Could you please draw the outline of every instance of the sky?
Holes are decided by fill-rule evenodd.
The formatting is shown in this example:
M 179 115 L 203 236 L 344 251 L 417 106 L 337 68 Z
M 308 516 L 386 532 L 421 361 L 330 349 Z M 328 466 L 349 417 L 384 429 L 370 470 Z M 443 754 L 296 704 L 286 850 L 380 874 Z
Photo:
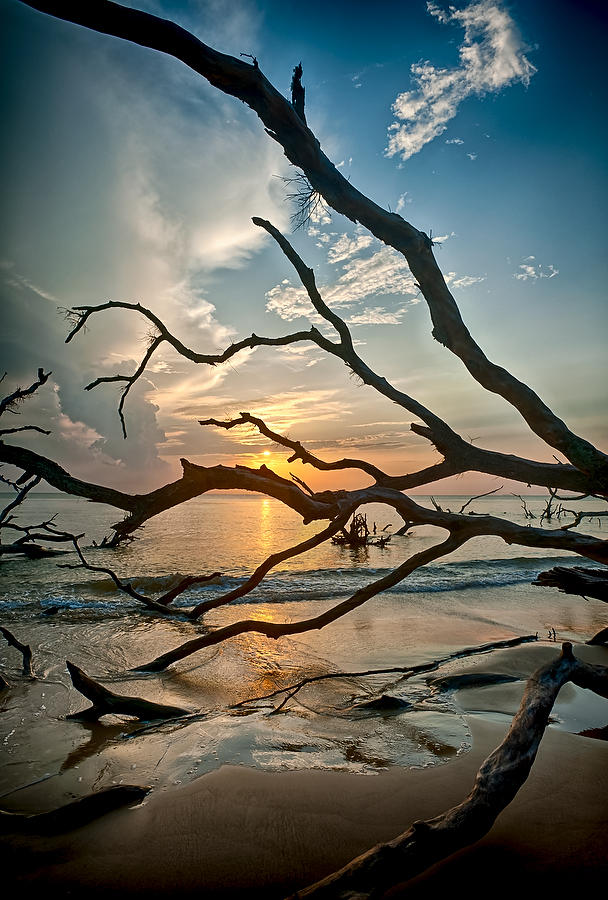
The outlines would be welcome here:
M 411 416 L 353 379 L 338 361 L 305 344 L 243 353 L 223 367 L 196 366 L 163 347 L 126 401 L 127 441 L 121 435 L 115 384 L 84 392 L 83 386 L 98 376 L 133 372 L 145 348 L 147 325 L 134 313 L 116 310 L 93 318 L 87 331 L 66 346 L 63 308 L 115 299 L 141 303 L 154 311 L 186 345 L 207 354 L 252 333 L 276 336 L 309 327 L 316 320 L 295 273 L 274 242 L 250 221 L 252 216 L 266 217 L 285 233 L 314 272 L 322 295 L 350 325 L 360 354 L 376 371 L 438 413 L 457 431 L 480 446 L 552 462 L 552 455 L 506 402 L 480 389 L 457 358 L 431 339 L 430 316 L 403 258 L 342 216 L 326 210 L 295 231 L 287 179 L 295 173 L 248 107 L 220 93 L 173 58 L 52 19 L 11 0 L 1 0 L 3 108 L 0 361 L 7 389 L 31 383 L 40 365 L 54 374 L 22 411 L 19 422 L 52 428 L 50 437 L 20 435 L 22 443 L 57 461 L 78 477 L 133 491 L 150 490 L 180 475 L 179 457 L 204 465 L 269 465 L 280 474 L 296 473 L 316 489 L 362 486 L 370 481 L 359 472 L 321 473 L 285 461 L 287 455 L 250 429 L 219 430 L 198 426 L 199 418 L 229 418 L 247 410 L 325 459 L 363 456 L 395 475 L 439 461 L 435 450 L 409 430 Z M 303 63 L 307 121 L 329 157 L 362 192 L 434 237 L 437 258 L 473 336 L 490 358 L 526 382 L 576 431 L 606 449 L 606 148 L 605 9 L 590 0 L 476 0 L 449 5 L 413 0 L 279 2 L 275 0 L 141 0 L 129 4 L 174 20 L 223 53 L 253 53 L 267 78 L 287 96 L 294 64 Z M 468 474 L 437 483 L 431 492 L 465 494 L 514 484 L 488 476 Z

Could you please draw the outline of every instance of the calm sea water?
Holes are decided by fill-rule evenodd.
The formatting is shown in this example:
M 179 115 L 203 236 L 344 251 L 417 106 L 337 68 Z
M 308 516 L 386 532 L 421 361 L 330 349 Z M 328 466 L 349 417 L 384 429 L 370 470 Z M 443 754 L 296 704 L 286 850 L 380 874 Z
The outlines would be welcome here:
M 321 631 L 272 641 L 252 632 L 192 656 L 159 675 L 143 677 L 129 670 L 211 627 L 246 618 L 293 622 L 318 614 L 445 535 L 425 525 L 381 548 L 348 549 L 328 543 L 277 567 L 255 591 L 229 607 L 213 611 L 199 624 L 158 617 L 116 590 L 109 578 L 80 569 L 58 568 L 57 563 L 76 561 L 75 554 L 35 561 L 11 558 L 0 563 L 0 620 L 34 649 L 37 681 L 20 680 L 18 653 L 0 644 L 0 670 L 12 685 L 4 702 L 0 751 L 6 760 L 0 775 L 0 793 L 7 793 L 4 805 L 36 808 L 117 780 L 151 783 L 162 789 L 228 762 L 272 768 L 329 768 L 360 772 L 377 771 L 389 765 L 430 765 L 463 751 L 469 745 L 466 723 L 450 697 L 430 695 L 425 677 L 403 682 L 387 676 L 332 680 L 307 687 L 283 714 L 269 717 L 265 708 L 241 716 L 227 713 L 226 706 L 313 674 L 415 664 L 437 658 L 460 648 L 537 632 L 542 640 L 553 627 L 559 639 L 584 640 L 605 625 L 605 605 L 530 585 L 538 572 L 556 564 L 581 564 L 579 556 L 510 546 L 495 538 L 477 538 L 443 560 L 414 573 L 401 584 Z M 152 597 L 186 574 L 223 573 L 214 583 L 193 587 L 177 603 L 187 607 L 235 587 L 272 552 L 291 546 L 325 527 L 323 522 L 304 527 L 299 517 L 276 501 L 255 496 L 206 495 L 156 517 L 142 529 L 136 542 L 112 552 L 93 548 L 121 513 L 102 506 L 55 494 L 37 494 L 21 509 L 24 520 L 41 521 L 56 513 L 58 527 L 86 534 L 81 543 L 90 562 L 111 567 Z M 94 726 L 64 720 L 66 715 L 86 705 L 72 688 L 65 667 L 66 657 L 116 691 L 205 711 L 207 717 L 187 726 L 171 724 L 143 734 L 137 724 L 109 718 Z M 405 714 L 371 716 L 356 709 L 356 701 L 387 691 L 413 705 Z M 527 525 L 518 500 L 510 495 L 476 500 L 468 511 L 503 515 Z M 402 523 L 395 513 L 377 504 L 365 508 L 369 522 L 394 533 Z M 442 507 L 458 510 L 466 498 L 437 498 Z M 578 529 L 603 537 L 598 519 Z M 530 498 L 527 505 L 540 516 L 544 498 Z M 55 616 L 43 614 L 51 607 L 59 607 Z

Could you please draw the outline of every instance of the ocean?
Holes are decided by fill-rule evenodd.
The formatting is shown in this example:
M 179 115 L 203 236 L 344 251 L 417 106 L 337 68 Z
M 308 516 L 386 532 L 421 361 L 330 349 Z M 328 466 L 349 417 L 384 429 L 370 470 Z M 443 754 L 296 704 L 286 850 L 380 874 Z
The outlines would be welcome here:
M 74 552 L 39 560 L 10 557 L 0 562 L 0 622 L 34 650 L 35 681 L 20 677 L 20 655 L 3 641 L 0 645 L 0 671 L 11 686 L 3 692 L 0 740 L 0 793 L 4 807 L 35 810 L 113 783 L 148 783 L 162 791 L 227 763 L 271 769 L 322 768 L 369 774 L 391 766 L 435 766 L 469 748 L 469 730 L 452 694 L 433 691 L 427 673 L 404 681 L 396 674 L 322 680 L 306 687 L 276 716 L 267 701 L 231 711 L 228 706 L 318 674 L 420 665 L 474 646 L 536 633 L 541 641 L 583 640 L 606 625 L 604 604 L 531 585 L 538 572 L 557 564 L 586 564 L 573 554 L 511 546 L 496 538 L 476 538 L 442 560 L 413 573 L 404 582 L 322 630 L 273 640 L 252 632 L 194 654 L 160 674 L 146 675 L 129 671 L 208 629 L 247 618 L 289 623 L 319 614 L 446 534 L 424 525 L 403 537 L 393 536 L 387 547 L 348 548 L 327 543 L 272 570 L 256 590 L 227 607 L 214 610 L 197 623 L 161 617 L 116 590 L 110 578 L 83 569 L 61 568 L 57 565 L 77 562 Z M 290 546 L 324 528 L 325 522 L 303 526 L 300 517 L 277 501 L 256 496 L 208 494 L 149 520 L 134 542 L 111 552 L 94 548 L 121 512 L 61 494 L 33 494 L 18 512 L 23 522 L 41 522 L 55 514 L 57 527 L 86 535 L 80 543 L 90 563 L 111 567 L 138 590 L 153 597 L 187 574 L 222 573 L 211 583 L 190 587 L 175 606 L 188 607 L 237 587 L 269 554 Z M 65 719 L 88 704 L 72 687 L 64 662 L 67 658 L 114 691 L 189 708 L 198 718 L 148 727 L 124 718 L 107 717 L 92 725 Z M 466 512 L 500 515 L 528 525 L 517 497 L 495 495 L 474 501 Z M 403 524 L 393 511 L 373 503 L 364 508 L 369 524 L 393 534 Z M 370 711 L 360 703 L 386 693 L 408 705 L 398 710 Z M 467 497 L 435 497 L 439 505 L 457 512 Z M 600 519 L 586 520 L 578 531 L 603 537 Z M 526 497 L 528 506 L 539 518 L 545 503 L 545 497 Z M 585 509 L 602 508 L 598 501 L 586 500 Z M 441 668 L 444 675 L 458 666 L 456 661 Z M 431 506 L 430 498 L 416 497 L 418 503 Z

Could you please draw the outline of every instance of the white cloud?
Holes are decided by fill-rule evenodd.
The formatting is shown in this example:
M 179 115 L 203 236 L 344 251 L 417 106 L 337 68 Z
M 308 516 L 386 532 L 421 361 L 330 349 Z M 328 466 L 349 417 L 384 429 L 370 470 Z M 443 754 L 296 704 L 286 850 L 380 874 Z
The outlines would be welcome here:
M 42 298 L 58 304 L 62 301 L 47 290 L 36 285 L 32 281 L 16 272 L 11 271 L 10 277 L 5 280 L 6 285 L 16 288 L 27 288 Z M 9 263 L 1 267 L 10 271 L 13 263 Z
M 471 161 L 473 161 L 477 159 L 478 154 L 474 153 L 468 153 L 466 154 Z
M 382 307 L 371 307 L 363 312 L 347 318 L 347 323 L 351 325 L 394 325 L 399 324 L 406 312 L 405 308 L 392 312 Z
M 328 258 L 333 262 L 346 260 L 342 266 L 342 273 L 335 282 L 319 286 L 320 293 L 327 304 L 333 308 L 352 307 L 370 297 L 388 295 L 408 296 L 408 303 L 418 303 L 418 291 L 415 281 L 403 256 L 391 248 L 383 246 L 370 254 L 359 255 L 371 246 L 372 242 L 367 240 L 368 236 L 359 234 L 352 238 L 343 233 L 329 249 Z M 314 312 L 305 289 L 296 285 L 280 283 L 266 293 L 266 308 L 288 321 L 304 316 L 317 323 L 321 318 Z M 365 321 L 350 319 L 354 324 L 397 324 L 403 312 L 398 314 L 376 307 L 376 321 L 370 321 L 371 311 L 365 314 Z
M 448 272 L 445 276 L 445 280 L 452 288 L 461 289 L 467 288 L 475 284 L 481 283 L 485 280 L 486 276 L 475 276 L 467 275 L 459 276 L 454 272 Z
M 396 207 L 396 212 L 400 212 L 404 209 L 406 205 L 412 203 L 412 199 L 409 195 L 409 192 L 406 191 L 399 196 Z
M 350 238 L 345 232 L 332 246 L 329 250 L 328 257 L 329 262 L 336 264 L 349 258 L 357 254 L 363 249 L 370 246 L 373 242 L 373 237 L 368 234 L 360 234 Z
M 445 142 L 448 145 L 460 145 L 464 144 L 464 140 L 463 140 L 459 138 L 453 138 L 451 139 L 446 139 Z
M 498 91 L 511 84 L 519 82 L 527 84 L 536 70 L 524 54 L 525 46 L 513 20 L 498 0 L 478 0 L 461 9 L 450 6 L 448 11 L 442 10 L 433 3 L 427 3 L 428 12 L 442 24 L 455 23 L 464 28 L 464 39 L 459 49 L 460 66 L 450 69 L 438 68 L 427 61 L 411 65 L 411 71 L 416 89 L 399 94 L 393 104 L 393 111 L 397 121 L 390 126 L 387 156 L 399 154 L 404 161 L 421 150 L 423 146 L 444 132 L 448 124 L 456 115 L 460 104 L 468 97 Z
M 551 264 L 545 266 L 541 264 L 537 264 L 535 256 L 529 256 L 524 258 L 524 262 L 518 266 L 518 271 L 513 273 L 514 278 L 521 281 L 525 281 L 552 278 L 557 276 L 560 272 Z

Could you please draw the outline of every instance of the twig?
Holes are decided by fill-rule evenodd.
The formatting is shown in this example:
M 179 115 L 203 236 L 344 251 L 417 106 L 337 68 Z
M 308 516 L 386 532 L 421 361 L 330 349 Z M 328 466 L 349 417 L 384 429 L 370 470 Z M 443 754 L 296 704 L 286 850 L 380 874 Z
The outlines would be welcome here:
M 450 661 L 496 650 L 517 646 L 521 644 L 539 640 L 537 635 L 526 635 L 513 638 L 462 649 L 432 661 L 414 666 L 382 668 L 353 672 L 333 672 L 305 678 L 295 683 L 263 695 L 243 700 L 228 708 L 236 709 L 249 704 L 271 699 L 284 693 L 288 695 L 274 711 L 277 712 L 306 685 L 330 679 L 345 679 L 387 674 L 399 674 L 403 676 L 399 681 L 408 679 L 423 673 L 435 670 Z

